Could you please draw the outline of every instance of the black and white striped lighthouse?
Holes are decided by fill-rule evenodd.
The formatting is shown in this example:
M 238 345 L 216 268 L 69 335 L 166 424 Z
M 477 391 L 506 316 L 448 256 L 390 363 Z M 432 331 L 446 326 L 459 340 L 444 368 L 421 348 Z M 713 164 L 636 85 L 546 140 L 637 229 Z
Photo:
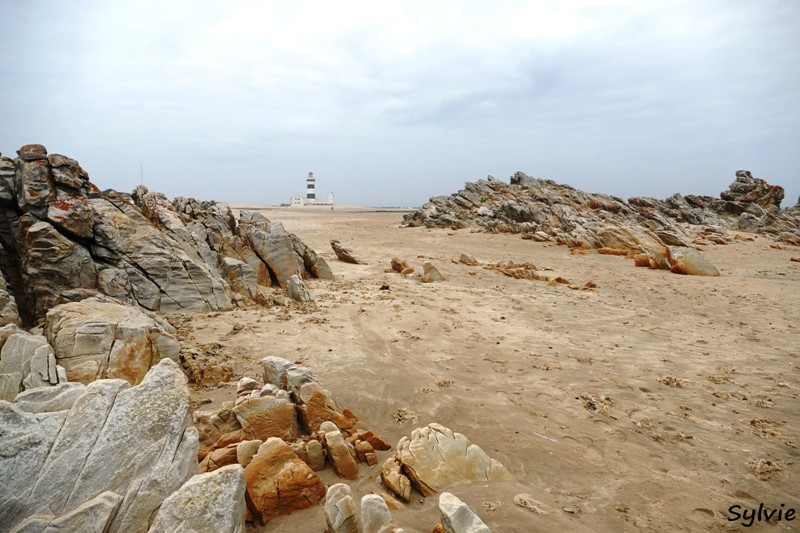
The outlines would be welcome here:
M 306 204 L 315 203 L 315 180 L 313 172 L 308 172 L 307 183 Z

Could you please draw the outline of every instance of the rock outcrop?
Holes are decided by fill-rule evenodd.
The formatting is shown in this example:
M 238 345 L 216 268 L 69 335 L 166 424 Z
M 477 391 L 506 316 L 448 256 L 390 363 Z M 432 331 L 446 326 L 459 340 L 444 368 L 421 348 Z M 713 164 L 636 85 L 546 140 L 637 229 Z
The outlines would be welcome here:
M 734 183 L 718 197 L 676 194 L 665 200 L 649 198 L 631 198 L 627 201 L 610 195 L 588 193 L 548 180 L 534 179 L 518 171 L 507 184 L 493 178 L 467 183 L 464 189 L 452 195 L 433 197 L 417 211 L 403 217 L 407 227 L 421 226 L 457 229 L 469 227 L 489 232 L 517 233 L 537 241 L 551 241 L 573 247 L 592 249 L 620 250 L 631 257 L 638 253 L 664 252 L 666 246 L 690 246 L 708 228 L 724 228 L 765 234 L 783 242 L 800 245 L 800 207 L 779 210 L 784 189 L 753 178 L 748 171 L 738 171 Z
M 280 224 L 251 211 L 242 211 L 238 224 L 227 204 L 178 198 L 171 202 L 163 195 L 140 186 L 129 196 L 110 190 L 101 193 L 89 180 L 88 174 L 74 159 L 50 153 L 40 144 L 21 147 L 15 160 L 0 156 L 0 290 L 0 326 L 11 323 L 36 324 L 54 306 L 102 294 L 155 311 L 213 311 L 230 309 L 235 305 L 266 301 L 259 287 L 285 286 L 290 277 L 332 279 L 332 274 L 326 262 Z
M 69 519 L 71 524 L 86 523 L 77 520 L 92 520 L 97 527 L 78 530 L 145 532 L 150 518 L 166 498 L 197 472 L 197 430 L 190 426 L 189 393 L 183 373 L 173 361 L 166 359 L 150 370 L 141 384 L 132 388 L 125 380 L 101 380 L 82 387 L 83 391 L 65 410 L 47 411 L 29 407 L 36 399 L 28 397 L 18 404 L 0 401 L 0 476 L 4 481 L 4 489 L 0 495 L 0 529 L 10 530 L 29 519 L 41 524 L 39 515 L 45 515 L 50 522 Z

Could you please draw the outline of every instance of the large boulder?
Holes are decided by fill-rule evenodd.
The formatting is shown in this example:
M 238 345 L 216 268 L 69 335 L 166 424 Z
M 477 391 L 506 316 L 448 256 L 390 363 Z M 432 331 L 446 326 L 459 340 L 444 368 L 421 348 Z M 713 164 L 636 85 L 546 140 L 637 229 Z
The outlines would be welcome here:
M 213 472 L 194 476 L 163 502 L 148 533 L 243 533 L 245 529 L 245 478 L 243 468 L 237 464 L 223 467 Z
M 123 305 L 110 299 L 93 297 L 85 300 L 59 305 L 49 311 L 46 316 L 45 335 L 55 351 L 57 362 L 66 369 L 69 380 L 85 383 L 102 378 L 122 378 L 134 385 L 140 383 L 151 367 L 163 358 L 177 360 L 180 347 L 174 336 L 175 331 L 169 323 L 154 315 L 148 315 L 139 308 Z
M 166 498 L 197 472 L 198 439 L 196 430 L 190 426 L 190 400 L 186 379 L 177 364 L 167 358 L 152 369 L 139 386 L 132 387 L 124 380 L 102 380 L 91 383 L 69 409 L 56 412 L 29 413 L 12 404 L 0 401 L 0 477 L 5 481 L 4 491 L 0 493 L 0 529 L 9 530 L 33 515 L 63 516 L 109 491 L 123 498 L 107 532 L 145 532 L 152 516 Z
M 510 472 L 498 461 L 489 457 L 477 444 L 471 444 L 465 436 L 438 424 L 432 423 L 427 426 L 413 430 L 410 437 L 404 437 L 398 442 L 396 457 L 414 487 L 425 496 L 429 496 L 455 483 L 473 481 L 498 481 L 514 479 Z
M 325 486 L 315 472 L 293 452 L 291 447 L 280 438 L 272 437 L 262 444 L 256 454 L 245 469 L 247 491 L 246 496 L 247 505 L 253 516 L 266 523 L 276 516 L 307 508 L 321 500 L 325 495 Z
M 670 246 L 666 248 L 666 259 L 672 272 L 677 274 L 708 276 L 720 276 L 719 270 L 695 249 L 687 247 Z

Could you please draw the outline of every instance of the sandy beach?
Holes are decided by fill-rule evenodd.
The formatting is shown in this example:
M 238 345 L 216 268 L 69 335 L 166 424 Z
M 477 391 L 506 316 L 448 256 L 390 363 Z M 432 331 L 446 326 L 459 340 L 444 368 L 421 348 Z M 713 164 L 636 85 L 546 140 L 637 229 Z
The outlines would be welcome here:
M 752 528 L 731 520 L 730 507 L 799 509 L 797 471 L 800 413 L 800 306 L 800 263 L 789 261 L 800 254 L 795 247 L 773 248 L 768 238 L 705 247 L 703 254 L 720 269 L 721 277 L 695 277 L 639 267 L 622 257 L 596 254 L 571 255 L 566 247 L 526 240 L 515 235 L 400 227 L 402 211 L 337 207 L 333 209 L 262 208 L 262 215 L 280 222 L 323 257 L 336 275 L 333 281 L 307 280 L 314 303 L 170 316 L 183 346 L 193 347 L 234 368 L 234 381 L 193 390 L 195 404 L 206 410 L 235 397 L 236 379 L 243 376 L 261 377 L 260 358 L 274 354 L 306 365 L 335 398 L 393 445 L 413 429 L 435 421 L 463 434 L 509 468 L 517 482 L 475 483 L 449 488 L 475 511 L 494 532 L 571 531 L 790 531 L 799 521 L 754 522 Z M 395 523 L 409 532 L 428 532 L 438 520 L 436 498 L 414 494 L 409 505 L 392 511 Z M 249 531 L 291 532 L 323 530 L 325 522 L 321 503 Z M 550 277 L 561 276 L 577 288 L 593 282 L 595 289 L 575 291 L 566 285 L 508 277 L 483 266 L 509 260 L 532 263 Z M 420 270 L 425 259 L 437 266 L 447 281 L 427 284 L 387 271 L 394 256 Z M 380 465 L 362 468 L 360 480 L 351 485 L 356 496 L 382 491 L 377 481 Z M 328 243 L 337 238 L 369 262 L 366 266 L 339 262 Z M 527 493 L 539 503 L 539 514 L 514 504 L 514 495 Z M 464 251 L 482 263 L 471 267 L 455 262 Z M 336 482 L 335 474 L 324 472 L 325 482 Z M 391 453 L 379 452 L 379 463 Z

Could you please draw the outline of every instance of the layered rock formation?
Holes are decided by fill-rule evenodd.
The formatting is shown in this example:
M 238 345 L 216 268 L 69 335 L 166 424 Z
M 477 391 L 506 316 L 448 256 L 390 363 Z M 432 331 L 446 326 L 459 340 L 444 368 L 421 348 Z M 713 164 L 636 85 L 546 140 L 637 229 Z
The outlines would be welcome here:
M 511 232 L 539 241 L 548 240 L 573 247 L 619 250 L 630 255 L 655 251 L 664 255 L 666 246 L 689 246 L 702 230 L 718 228 L 766 234 L 786 243 L 800 245 L 800 205 L 780 211 L 783 189 L 754 178 L 746 171 L 738 171 L 730 189 L 722 193 L 720 198 L 677 194 L 665 200 L 649 198 L 631 198 L 627 201 L 610 195 L 588 193 L 548 180 L 534 179 L 518 171 L 507 184 L 493 178 L 465 184 L 465 188 L 452 195 L 433 197 L 420 209 L 403 217 L 408 227 L 420 226 L 458 229 L 470 227 L 489 232 Z
M 125 380 L 100 380 L 87 385 L 73 385 L 82 392 L 54 405 L 48 400 L 65 392 L 58 387 L 40 389 L 37 398 L 27 394 L 19 403 L 0 402 L 0 476 L 5 482 L 0 495 L 0 530 L 42 531 L 50 524 L 92 524 L 68 530 L 82 530 L 140 532 L 147 531 L 150 518 L 166 498 L 197 472 L 198 433 L 190 424 L 189 393 L 184 375 L 175 363 L 167 358 L 152 369 L 139 386 L 131 387 Z
M 19 149 L 17 159 L 0 158 L 0 326 L 11 323 L 33 324 L 43 319 L 48 310 L 61 303 L 81 300 L 100 293 L 156 311 L 205 311 L 230 309 L 236 304 L 263 300 L 259 287 L 285 287 L 291 276 L 331 278 L 333 274 L 323 260 L 280 224 L 251 211 L 242 211 L 238 224 L 227 204 L 178 198 L 172 204 L 163 195 L 138 187 L 129 198 L 113 191 L 100 192 L 89 180 L 87 172 L 74 160 L 57 154 L 48 154 L 42 145 L 26 145 Z

